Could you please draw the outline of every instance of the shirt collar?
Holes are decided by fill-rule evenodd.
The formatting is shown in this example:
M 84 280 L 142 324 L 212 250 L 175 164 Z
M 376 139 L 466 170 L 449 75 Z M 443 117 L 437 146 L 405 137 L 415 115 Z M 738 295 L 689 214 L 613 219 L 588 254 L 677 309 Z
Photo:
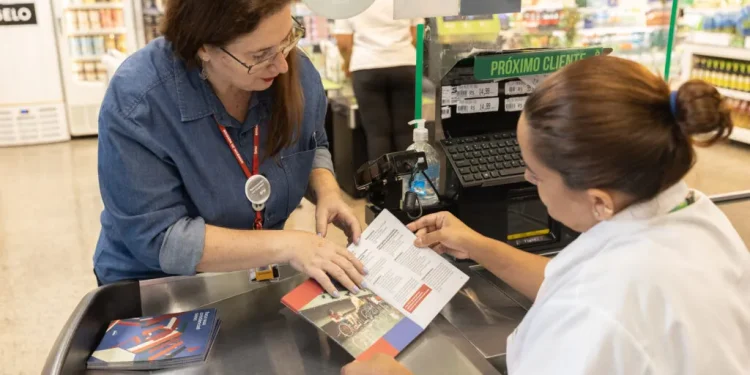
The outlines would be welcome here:
M 241 125 L 228 114 L 224 108 L 222 103 L 214 93 L 209 83 L 200 77 L 199 68 L 188 68 L 182 60 L 175 58 L 174 63 L 174 69 L 177 91 L 178 104 L 182 122 L 190 122 L 210 116 L 214 116 L 223 125 L 229 127 L 241 127 Z M 248 118 L 254 110 L 258 110 L 260 118 L 270 118 L 271 108 L 272 89 L 253 93 L 249 107 Z
M 615 238 L 627 238 L 648 226 L 653 219 L 666 215 L 686 199 L 690 190 L 685 182 L 681 181 L 664 191 L 651 200 L 633 205 L 618 213 L 612 219 L 601 222 L 582 234 L 549 263 L 545 270 L 545 277 L 549 278 L 567 272 L 586 259 L 592 258 L 605 248 L 604 244 Z

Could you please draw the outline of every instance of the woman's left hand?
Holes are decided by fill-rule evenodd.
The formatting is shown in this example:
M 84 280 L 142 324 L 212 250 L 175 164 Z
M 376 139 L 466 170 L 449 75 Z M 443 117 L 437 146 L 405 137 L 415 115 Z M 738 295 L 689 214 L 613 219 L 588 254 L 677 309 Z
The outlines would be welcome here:
M 316 227 L 317 233 L 323 237 L 327 236 L 328 225 L 332 223 L 337 227 L 344 231 L 350 242 L 358 244 L 360 239 L 361 231 L 360 223 L 349 206 L 343 200 L 339 191 L 318 197 L 316 211 Z
M 412 375 L 412 373 L 393 358 L 382 354 L 377 354 L 370 360 L 362 362 L 356 361 L 343 368 L 341 372 L 342 375 Z

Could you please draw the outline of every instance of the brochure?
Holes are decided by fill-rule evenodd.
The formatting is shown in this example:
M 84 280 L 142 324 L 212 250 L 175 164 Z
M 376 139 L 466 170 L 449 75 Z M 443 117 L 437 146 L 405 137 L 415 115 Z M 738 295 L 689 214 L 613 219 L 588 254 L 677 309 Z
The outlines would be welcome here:
M 340 298 L 333 298 L 312 279 L 305 282 L 282 299 L 282 303 L 322 330 L 355 358 L 365 360 L 377 353 L 383 353 L 394 357 L 422 333 L 445 306 L 467 282 L 469 277 L 454 266 L 446 259 L 429 249 L 421 249 L 414 246 L 415 235 L 387 210 L 381 213 L 363 233 L 359 245 L 350 245 L 349 250 L 361 260 L 370 273 L 364 278 L 370 288 L 355 295 L 347 291 L 339 285 Z
M 102 340 L 87 362 L 87 369 L 149 370 L 171 368 L 205 361 L 219 329 L 220 321 L 217 317 L 216 309 L 201 309 L 187 312 L 150 317 L 116 320 L 110 323 Z

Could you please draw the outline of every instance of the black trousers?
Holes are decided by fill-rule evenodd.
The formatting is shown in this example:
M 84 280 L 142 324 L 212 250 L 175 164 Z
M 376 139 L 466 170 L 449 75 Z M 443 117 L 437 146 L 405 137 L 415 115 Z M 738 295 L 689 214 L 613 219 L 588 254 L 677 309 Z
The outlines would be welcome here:
M 413 141 L 413 128 L 407 124 L 414 118 L 415 86 L 415 67 L 411 66 L 356 71 L 352 73 L 353 86 L 366 136 L 369 160 L 373 160 L 385 154 L 397 151 L 404 151 Z

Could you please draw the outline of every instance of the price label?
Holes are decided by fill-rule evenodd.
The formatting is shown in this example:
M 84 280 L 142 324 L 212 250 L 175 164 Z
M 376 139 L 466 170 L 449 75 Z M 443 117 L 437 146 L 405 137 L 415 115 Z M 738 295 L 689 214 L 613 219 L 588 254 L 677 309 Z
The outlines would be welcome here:
M 472 98 L 495 97 L 499 95 L 499 82 L 493 82 L 491 83 L 462 85 L 457 87 L 457 96 L 459 100 L 464 99 Z
M 523 111 L 526 102 L 528 98 L 528 96 L 523 97 L 509 98 L 505 100 L 505 112 L 516 112 Z
M 529 94 L 533 92 L 533 87 L 521 81 L 512 81 L 505 84 L 505 94 L 510 96 L 513 95 L 524 95 Z
M 442 101 L 441 105 L 443 106 L 458 105 L 458 97 L 457 95 L 458 91 L 458 87 L 454 86 L 446 86 L 442 88 Z
M 452 112 L 452 110 L 450 106 L 446 106 L 441 108 L 441 119 L 447 119 L 451 118 Z
M 457 113 L 460 114 L 483 113 L 490 112 L 498 112 L 500 108 L 500 102 L 499 98 L 489 98 L 487 99 L 480 99 L 464 100 L 459 102 L 457 106 Z

